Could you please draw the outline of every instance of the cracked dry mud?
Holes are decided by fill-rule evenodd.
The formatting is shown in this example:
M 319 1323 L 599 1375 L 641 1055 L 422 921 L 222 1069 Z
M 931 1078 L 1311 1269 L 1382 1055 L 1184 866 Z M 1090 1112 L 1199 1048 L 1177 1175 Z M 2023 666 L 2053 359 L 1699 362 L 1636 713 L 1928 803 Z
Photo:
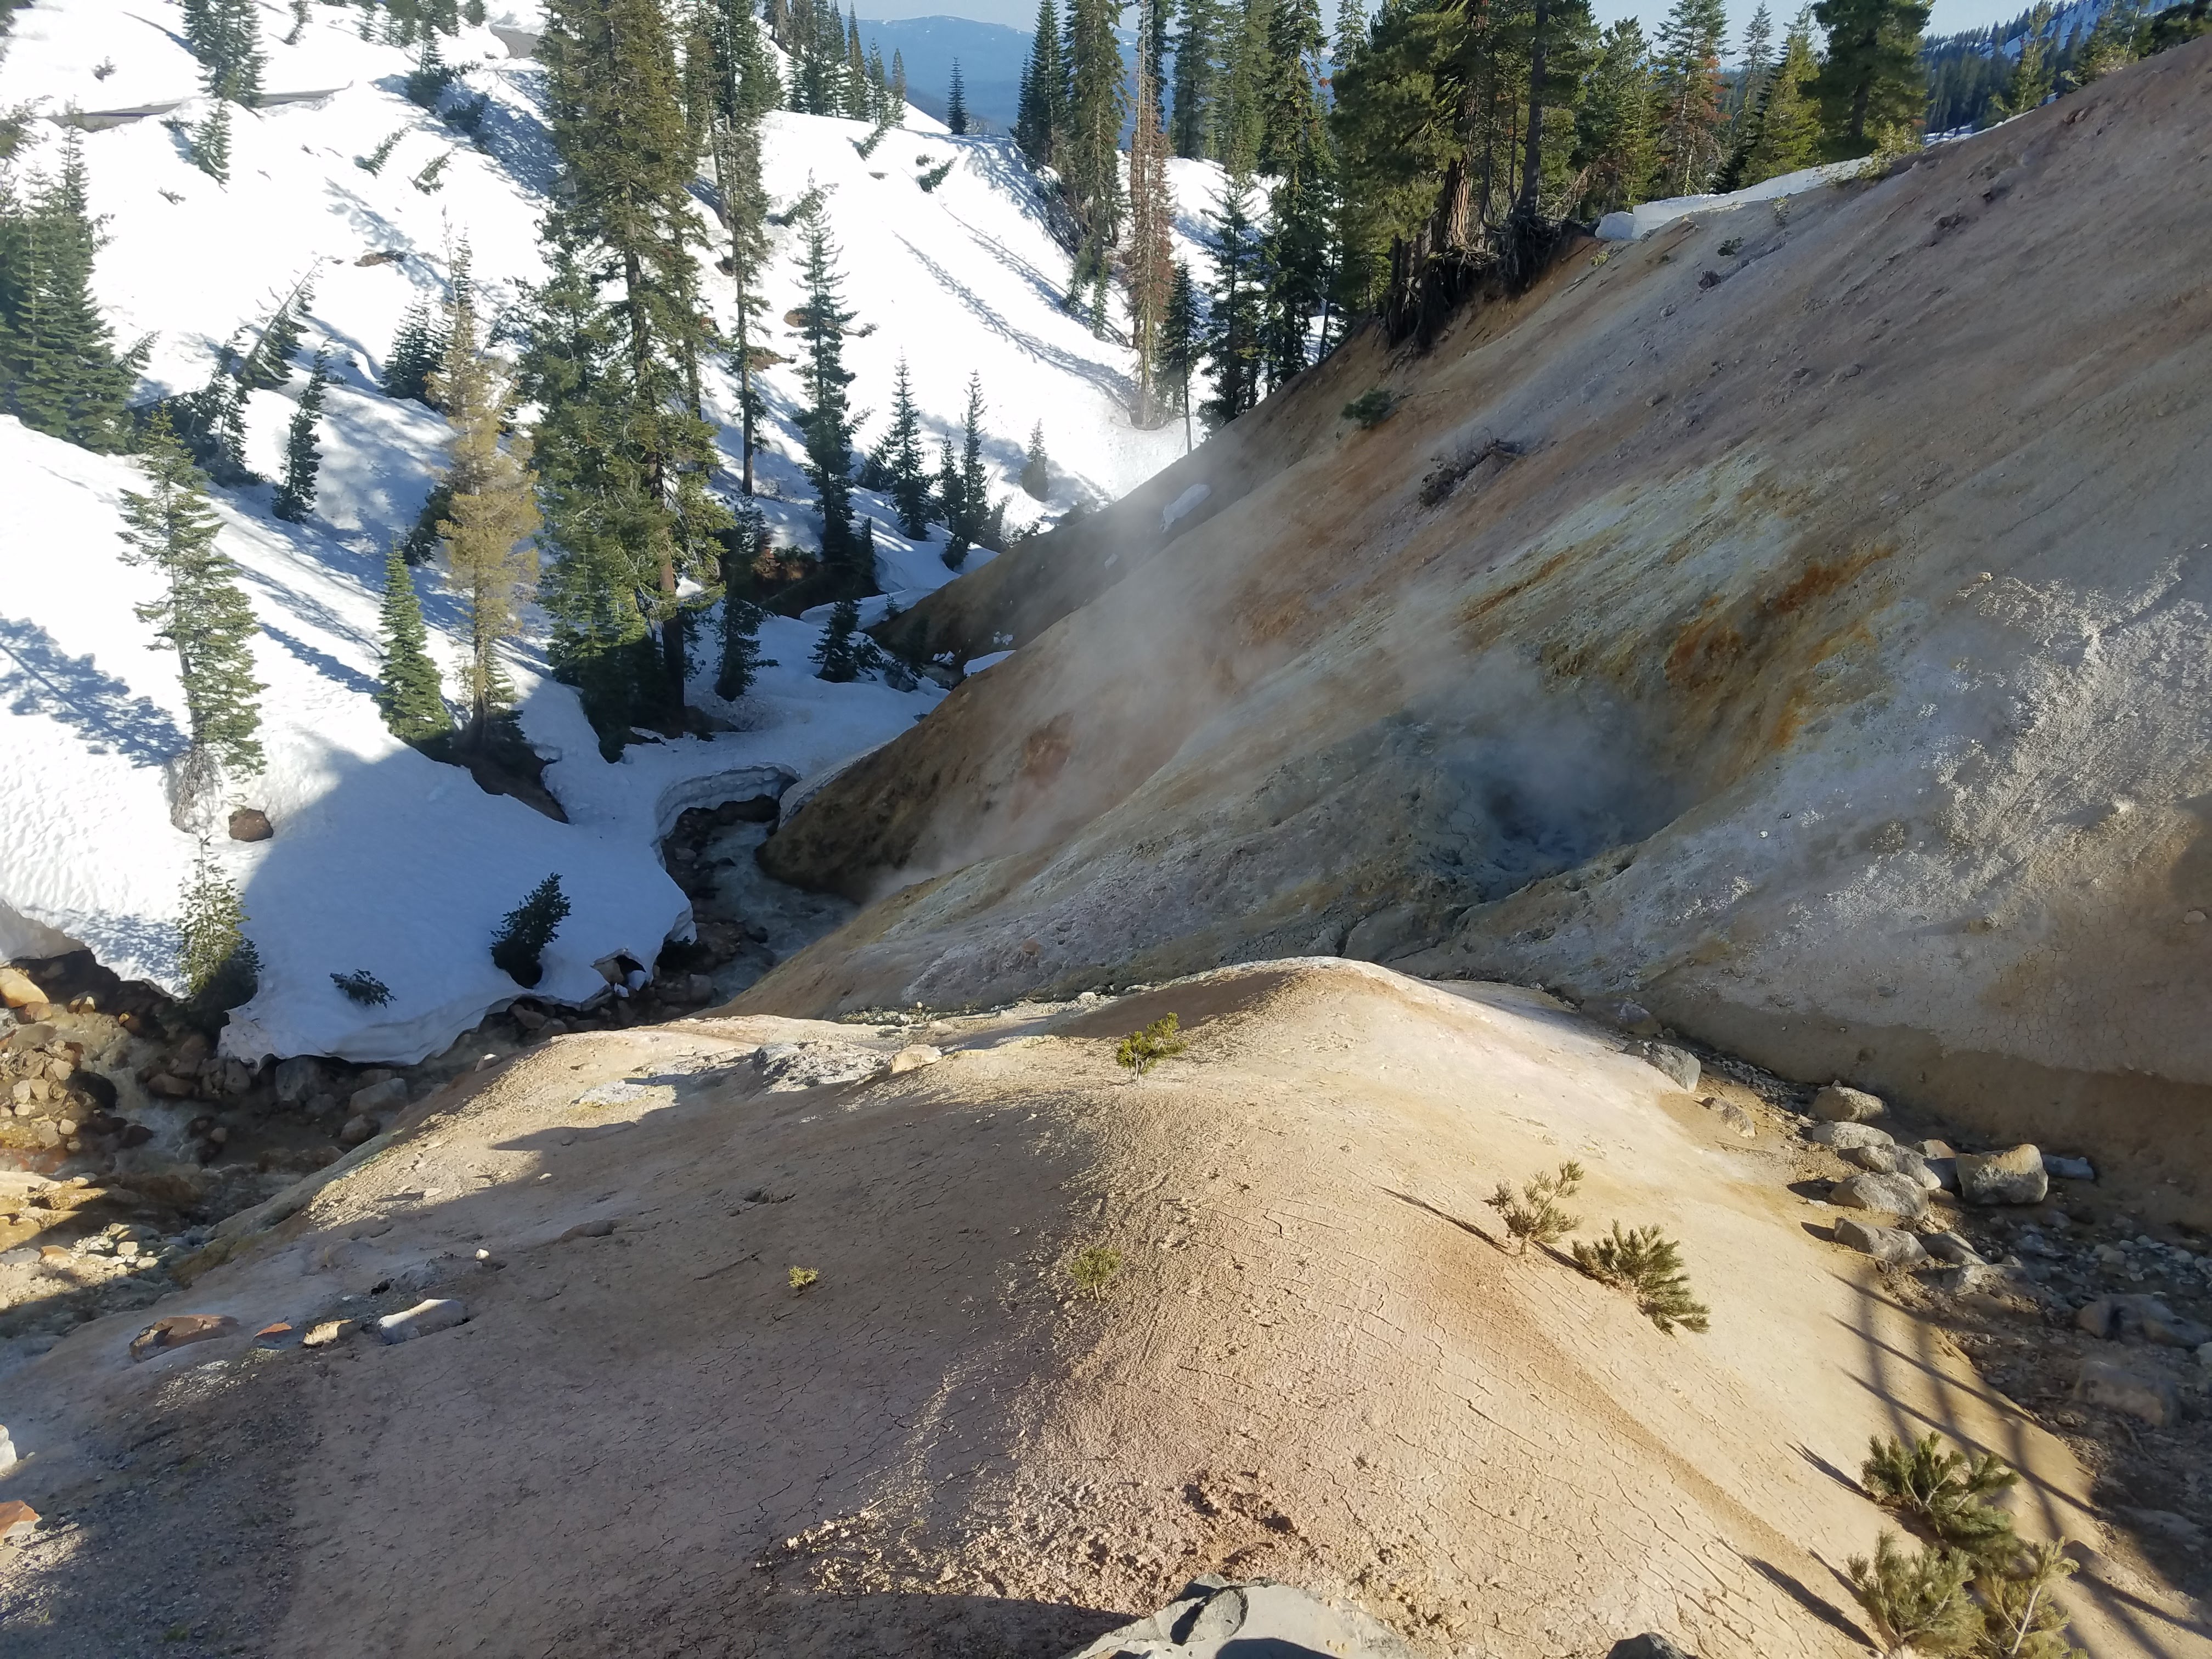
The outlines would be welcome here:
M 1823 1239 L 1777 1136 L 1749 1142 L 1595 1026 L 1527 990 L 1426 983 L 1370 966 L 1310 960 L 1235 969 L 1123 999 L 884 1028 L 725 1016 L 557 1039 L 422 1103 L 397 1140 L 151 1312 L 232 1314 L 241 1333 L 133 1364 L 125 1349 L 151 1313 L 88 1324 L 11 1381 L 9 1424 L 28 1461 L 9 1484 L 48 1517 L 34 1543 L 0 1552 L 0 1607 L 11 1656 L 281 1654 L 919 1656 L 1053 1659 L 1170 1600 L 1200 1572 L 1283 1581 L 1366 1607 L 1422 1655 L 1601 1656 L 1624 1634 L 1664 1629 L 1705 1659 L 1862 1651 L 1840 1569 L 1885 1520 L 1850 1481 L 1869 1435 L 1936 1428 L 2020 1466 L 2019 1526 L 2104 1543 L 2083 1469 L 1856 1257 Z M 1670 1338 L 1554 1255 L 1507 1256 L 1483 1196 L 1571 1156 L 1588 1169 L 1583 1229 L 1656 1221 L 1679 1238 L 1713 1330 Z M 2075 1595 L 2078 1636 L 2097 1657 L 2212 1653 L 2197 1614 L 2144 1564 L 2094 1547 Z M 941 1062 L 854 1084 L 769 1091 L 753 1051 L 795 1040 L 947 1050 Z M 470 1322 L 393 1347 L 356 1334 L 317 1350 L 254 1348 L 258 1327 L 388 1312 L 428 1294 L 461 1297 Z M 1132 1085 L 1111 1061 L 1116 1037 L 1170 1010 L 1192 1034 L 1190 1050 Z M 1100 1245 L 1122 1262 L 1097 1297 L 1079 1292 L 1068 1261 Z

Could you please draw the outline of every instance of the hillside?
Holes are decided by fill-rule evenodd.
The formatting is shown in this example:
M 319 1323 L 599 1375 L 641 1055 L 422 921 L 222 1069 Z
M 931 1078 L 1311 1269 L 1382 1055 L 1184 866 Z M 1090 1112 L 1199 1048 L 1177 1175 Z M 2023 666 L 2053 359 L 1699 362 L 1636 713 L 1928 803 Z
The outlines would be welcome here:
M 2082 1540 L 2090 1565 L 2068 1597 L 2096 1659 L 2212 1651 L 2180 1604 L 2092 1509 L 2091 1479 L 2066 1447 L 1974 1376 L 1923 1295 L 1826 1241 L 1828 1213 L 1791 1187 L 1834 1158 L 1789 1135 L 1804 1120 L 1723 1082 L 1759 1127 L 1754 1142 L 1541 994 L 1498 986 L 1435 987 L 1357 963 L 1277 963 L 1127 998 L 870 1027 L 721 1016 L 616 1035 L 568 1036 L 439 1093 L 327 1180 L 234 1220 L 159 1310 L 93 1321 L 9 1381 L 9 1427 L 26 1460 L 6 1488 L 53 1520 L 0 1560 L 0 1609 L 21 1659 L 91 1654 L 717 1653 L 894 1659 L 1051 1659 L 1166 1600 L 1201 1571 L 1281 1580 L 1363 1604 L 1425 1656 L 1595 1656 L 1639 1630 L 1664 1631 L 1704 1659 L 1841 1658 L 1863 1650 L 1838 1571 L 1885 1519 L 1850 1482 L 1869 1435 L 1939 1428 L 2026 1471 L 2013 1507 L 2023 1532 Z M 1585 1164 L 1584 1234 L 1656 1219 L 1679 1238 L 1711 1330 L 1669 1335 L 1547 1250 L 1512 1256 L 1484 1195 L 1568 1158 Z M 1116 1036 L 1175 1011 L 1192 1047 L 1134 1084 L 1112 1063 Z M 429 1295 L 461 1303 L 466 1323 L 391 1346 L 361 1327 Z M 133 1362 L 127 1346 L 153 1316 L 229 1318 L 229 1333 Z M 1070 1273 L 1095 1249 L 1119 1259 L 1093 1297 Z
M 1678 1028 L 1803 1080 L 1845 1076 L 2007 1134 L 2098 1147 L 2150 1214 L 2212 1216 L 2212 1038 L 2197 1006 L 2212 938 L 2204 820 L 2212 489 L 2203 456 L 2212 337 L 2197 251 L 2212 240 L 2212 46 L 2197 42 L 1975 138 L 1929 149 L 1886 179 L 1686 219 L 1628 246 L 1578 247 L 1526 298 L 1475 306 L 1428 357 L 1362 337 L 1111 511 L 946 589 L 900 625 L 938 650 L 1011 635 L 1017 652 L 805 804 L 763 849 L 771 874 L 875 902 L 854 922 L 747 994 L 738 1009 L 805 1014 L 1063 993 L 1290 953 L 1348 953 L 1432 976 L 1512 978 L 1589 1000 L 1630 994 Z M 1379 385 L 1399 401 L 1373 432 L 1340 418 L 1345 402 Z
M 416 53 L 361 38 L 354 15 L 317 7 L 288 46 L 286 14 L 264 7 L 267 100 L 236 115 L 228 185 L 194 168 L 167 120 L 190 125 L 203 111 L 176 5 L 75 0 L 17 11 L 0 71 L 0 106 L 37 109 L 19 179 L 59 167 L 65 111 L 80 112 L 89 200 L 105 225 L 95 289 L 120 340 L 152 342 L 139 402 L 202 386 L 221 347 L 307 279 L 307 351 L 326 341 L 333 356 L 317 512 L 300 526 L 271 516 L 270 484 L 217 491 L 224 550 L 246 569 L 272 761 L 253 801 L 276 825 L 270 842 L 216 842 L 216 861 L 237 881 L 264 966 L 260 993 L 224 1034 L 228 1052 L 412 1060 L 439 1049 L 517 992 L 479 947 L 500 917 L 550 871 L 575 906 L 547 959 L 549 998 L 603 998 L 617 957 L 649 968 L 665 939 L 690 929 L 688 900 L 663 869 L 657 843 L 685 807 L 780 791 L 908 728 L 942 696 L 937 685 L 824 684 L 811 671 L 823 620 L 770 617 L 763 640 L 776 666 L 736 706 L 712 696 L 713 653 L 696 663 L 690 700 L 726 730 L 636 744 L 605 763 L 571 690 L 550 680 L 535 644 L 512 654 L 522 722 L 562 823 L 392 740 L 373 704 L 385 550 L 416 521 L 450 434 L 441 416 L 379 388 L 407 307 L 443 301 L 464 240 L 487 309 L 509 321 L 544 267 L 537 233 L 553 177 L 540 71 L 491 29 L 468 30 L 446 50 L 461 76 L 440 105 L 449 114 L 486 99 L 475 137 L 404 95 Z M 1122 492 L 1182 451 L 1181 432 L 1132 430 L 1125 350 L 1060 309 L 1067 270 L 1025 171 L 1002 142 L 954 139 L 919 112 L 864 159 L 862 124 L 787 113 L 769 118 L 764 182 L 781 210 L 817 186 L 842 263 L 862 443 L 879 434 L 898 356 L 909 359 L 929 444 L 957 431 L 969 373 L 982 376 L 986 473 L 1013 527 Z M 12 506 L 0 556 L 0 958 L 43 957 L 84 945 L 118 974 L 176 988 L 176 912 L 196 843 L 171 823 L 165 770 L 183 748 L 175 663 L 132 613 L 156 578 L 119 563 L 122 492 L 143 484 L 129 459 L 91 455 L 0 418 L 0 483 Z M 803 393 L 794 363 L 771 366 L 761 492 L 778 545 L 817 547 L 820 531 L 793 422 Z M 882 498 L 860 491 L 859 508 L 875 517 L 884 604 L 910 604 L 948 580 L 941 538 L 902 538 Z M 288 386 L 252 393 L 246 413 L 248 464 L 273 477 L 306 370 L 299 361 Z M 768 311 L 779 319 L 800 301 L 793 227 L 776 228 Z M 1053 501 L 1035 502 L 1016 487 L 1025 442 L 1040 425 L 1056 472 Z M 430 568 L 419 574 L 442 665 L 458 653 L 458 612 Z M 715 363 L 704 392 L 734 469 L 736 387 Z M 363 1008 L 337 993 L 331 975 L 366 969 L 394 992 L 387 1007 Z M 706 297 L 726 326 L 731 296 L 719 282 Z M 933 191 L 917 179 L 944 163 L 951 170 Z

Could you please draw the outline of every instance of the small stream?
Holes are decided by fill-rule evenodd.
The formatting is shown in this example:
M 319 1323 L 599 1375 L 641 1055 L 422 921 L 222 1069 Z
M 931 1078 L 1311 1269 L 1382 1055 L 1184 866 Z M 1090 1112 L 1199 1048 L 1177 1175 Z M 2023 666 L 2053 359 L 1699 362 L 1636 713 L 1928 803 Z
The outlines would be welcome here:
M 774 800 L 763 798 L 685 811 L 663 844 L 663 862 L 692 901 L 696 942 L 690 947 L 672 946 L 663 958 L 678 957 L 693 972 L 703 974 L 713 982 L 715 1003 L 732 998 L 763 977 L 771 968 L 847 922 L 860 907 L 836 896 L 808 892 L 772 879 L 761 870 L 755 854 L 773 829 Z

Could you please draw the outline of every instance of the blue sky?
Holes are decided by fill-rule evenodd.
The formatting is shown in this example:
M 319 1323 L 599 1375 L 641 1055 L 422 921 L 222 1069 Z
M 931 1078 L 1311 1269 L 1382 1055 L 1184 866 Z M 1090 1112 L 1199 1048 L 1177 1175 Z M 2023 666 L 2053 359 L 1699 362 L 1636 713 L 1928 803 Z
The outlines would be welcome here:
M 900 18 L 950 15 L 1029 29 L 1036 15 L 1036 0 L 958 0 L 957 9 L 942 0 L 873 0 L 868 9 L 874 18 Z M 2027 0 L 1934 0 L 1929 32 L 1937 34 L 1958 33 L 2011 18 L 2027 9 Z M 1597 15 L 1603 21 L 1632 15 L 1641 17 L 1648 32 L 1655 29 L 1668 9 L 1667 0 L 1594 0 Z M 1732 29 L 1738 30 L 1754 9 L 1758 0 L 1729 0 Z M 1768 0 L 1779 24 L 1785 24 L 1796 9 L 1793 0 Z M 1333 18 L 1333 0 L 1323 9 Z

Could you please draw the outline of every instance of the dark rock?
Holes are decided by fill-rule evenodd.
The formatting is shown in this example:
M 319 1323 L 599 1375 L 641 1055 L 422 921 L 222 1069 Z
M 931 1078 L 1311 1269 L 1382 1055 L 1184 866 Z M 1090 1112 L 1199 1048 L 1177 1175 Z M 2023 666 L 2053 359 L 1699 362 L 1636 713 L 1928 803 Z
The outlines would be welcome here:
M 1656 1633 L 1646 1633 L 1615 1644 L 1608 1652 L 1607 1659 L 1693 1659 L 1684 1650 L 1665 1636 Z
M 242 807 L 232 811 L 228 820 L 228 835 L 234 841 L 252 842 L 266 841 L 273 837 L 273 825 L 264 811 L 259 808 Z
M 1695 1090 L 1700 1073 L 1700 1065 L 1697 1058 L 1680 1048 L 1659 1042 L 1648 1042 L 1642 1048 L 1643 1058 L 1685 1091 Z

